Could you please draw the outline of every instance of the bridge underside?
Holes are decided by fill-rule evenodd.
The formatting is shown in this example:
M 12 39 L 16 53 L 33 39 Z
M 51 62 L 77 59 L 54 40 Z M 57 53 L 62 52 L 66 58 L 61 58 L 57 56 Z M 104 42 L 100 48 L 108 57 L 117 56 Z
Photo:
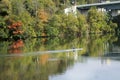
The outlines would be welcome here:
M 97 11 L 110 12 L 112 16 L 116 16 L 120 14 L 119 12 L 120 8 L 120 2 L 119 4 L 115 4 L 105 5 L 98 5 L 94 6 L 96 5 L 91 5 L 79 7 L 79 5 L 77 8 L 81 13 L 87 15 L 88 10 L 92 7 L 95 7 L 99 10 Z
M 117 4 L 108 4 L 100 5 L 102 4 L 97 5 L 93 4 L 83 5 L 84 6 L 80 5 L 82 6 L 77 6 L 77 9 L 82 10 L 88 10 L 92 7 L 101 8 L 103 8 L 107 10 L 120 10 L 120 3 L 115 3 Z

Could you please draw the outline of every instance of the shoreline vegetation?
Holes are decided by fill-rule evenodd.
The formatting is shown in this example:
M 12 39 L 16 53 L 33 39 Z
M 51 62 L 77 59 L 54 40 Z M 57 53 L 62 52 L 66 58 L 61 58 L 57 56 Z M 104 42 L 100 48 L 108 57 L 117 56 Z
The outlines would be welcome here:
M 75 17 L 75 15 L 71 13 L 67 15 L 64 13 L 64 9 L 69 5 L 69 6 L 73 6 L 72 5 L 70 0 L 18 0 L 0 0 L 0 40 L 7 40 L 11 39 L 13 40 L 29 38 L 46 37 L 56 37 L 54 36 L 60 37 L 75 36 L 79 36 L 83 34 L 95 33 L 99 34 L 100 32 L 101 34 L 108 33 L 115 33 L 115 29 L 117 28 L 117 24 L 112 22 L 110 15 L 106 14 L 102 12 L 98 12 L 96 8 L 95 7 L 91 8 L 88 12 L 88 14 L 86 17 L 84 14 L 80 14 L 78 11 Z M 81 1 L 75 2 L 79 4 L 80 3 L 84 4 L 87 3 L 83 0 L 79 0 Z M 82 1 L 84 2 L 79 2 Z

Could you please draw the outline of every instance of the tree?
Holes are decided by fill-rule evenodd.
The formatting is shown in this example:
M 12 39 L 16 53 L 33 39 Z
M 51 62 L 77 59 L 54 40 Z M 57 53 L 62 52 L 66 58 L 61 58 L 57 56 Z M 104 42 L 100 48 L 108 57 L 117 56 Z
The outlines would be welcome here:
M 20 21 L 16 22 L 12 20 L 7 20 L 7 23 L 9 23 L 7 27 L 9 32 L 8 36 L 9 34 L 8 38 L 18 39 L 19 38 L 23 38 L 21 37 L 24 32 L 22 29 L 22 22 L 18 22 Z
M 79 33 L 89 33 L 88 30 L 88 24 L 86 18 L 86 16 L 81 14 L 78 14 L 77 17 L 79 24 L 78 25 Z
M 0 18 L 0 38 L 8 38 L 8 31 L 7 26 L 5 22 L 6 18 L 5 20 L 1 15 Z
M 10 0 L 12 8 L 12 9 L 11 15 L 17 15 L 17 16 L 24 12 L 25 11 L 24 6 L 23 4 L 24 0 Z
M 105 27 L 107 26 L 107 22 L 105 21 L 106 19 L 105 15 L 103 15 L 105 14 L 99 11 L 96 11 L 98 10 L 94 7 L 90 9 L 88 13 L 88 18 L 89 28 L 90 32 L 95 33 L 93 32 L 97 33 L 101 32 L 104 28 Z
M 9 0 L 1 0 L 0 3 L 0 16 L 4 16 L 9 15 L 11 11 L 11 7 L 10 2 Z
M 38 16 L 40 20 L 40 21 L 44 23 L 44 22 L 48 22 L 48 17 L 49 17 L 47 13 L 48 12 L 44 12 L 46 11 L 42 9 L 40 11 L 39 9 Z

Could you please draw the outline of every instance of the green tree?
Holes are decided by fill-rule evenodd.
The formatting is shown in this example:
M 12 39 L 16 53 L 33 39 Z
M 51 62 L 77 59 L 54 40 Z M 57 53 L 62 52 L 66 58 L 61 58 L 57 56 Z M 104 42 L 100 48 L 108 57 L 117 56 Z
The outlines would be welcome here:
M 78 14 L 77 17 L 79 23 L 78 26 L 79 33 L 89 33 L 88 30 L 88 24 L 86 18 L 86 16 L 81 14 Z
M 28 12 L 23 12 L 25 13 L 20 14 L 18 18 L 17 16 L 18 20 L 21 20 L 23 23 L 23 30 L 25 33 L 24 32 L 24 37 L 36 37 L 36 33 L 37 33 L 35 30 L 35 20 L 36 22 L 35 18 L 31 16 Z
M 0 16 L 0 38 L 8 38 L 8 31 L 7 26 L 5 22 L 5 18 L 4 18 Z
M 98 10 L 94 7 L 90 9 L 88 13 L 88 17 L 89 29 L 91 33 L 97 33 L 101 32 L 106 28 L 104 27 L 108 26 L 106 20 L 106 15 L 103 13 L 99 11 L 96 11 Z
M 17 15 L 17 16 L 24 12 L 25 11 L 24 6 L 23 4 L 24 0 L 10 0 L 11 2 L 12 10 L 11 15 Z
M 0 0 L 0 16 L 5 16 L 10 14 L 11 12 L 11 8 L 10 1 L 8 0 Z

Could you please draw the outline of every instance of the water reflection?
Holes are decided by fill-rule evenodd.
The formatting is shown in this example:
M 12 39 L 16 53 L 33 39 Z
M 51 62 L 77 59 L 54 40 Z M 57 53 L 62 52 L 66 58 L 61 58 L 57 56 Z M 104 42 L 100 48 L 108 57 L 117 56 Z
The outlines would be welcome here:
M 118 49 L 118 45 L 116 50 L 116 42 L 119 42 L 119 38 L 115 37 L 112 35 L 92 35 L 90 36 L 82 36 L 79 38 L 63 39 L 59 38 L 49 39 L 37 39 L 23 40 L 25 41 L 20 40 L 13 42 L 12 41 L 0 42 L 0 80 L 119 80 L 120 78 L 119 76 L 120 72 L 120 65 L 119 58 L 120 60 L 119 53 Z M 78 48 L 83 48 L 83 50 L 73 50 L 71 51 L 63 52 L 63 50 L 73 49 L 73 46 L 75 49 Z M 15 55 L 17 56 L 3 56 L 6 55 L 10 55 L 13 54 L 19 54 L 24 56 Z M 53 50 L 54 52 L 49 53 L 47 52 L 51 50 Z M 32 55 L 26 56 L 28 53 L 32 53 Z M 45 52 L 41 54 L 36 53 L 39 52 Z M 117 52 L 118 54 L 116 54 L 113 52 Z
M 22 80 L 20 79 L 25 80 L 39 80 L 37 79 L 42 80 L 49 80 L 49 75 L 52 75 L 62 73 L 65 71 L 66 71 L 68 65 L 70 66 L 72 59 L 58 58 L 53 55 L 45 54 L 43 54 L 43 55 L 31 57 L 32 56 L 28 57 L 12 58 L 14 57 L 5 58 L 7 57 L 1 58 L 0 63 L 0 71 L 3 73 L 0 73 L 0 80 Z M 68 63 L 67 63 L 70 59 L 71 61 Z M 3 62 L 4 61 L 6 62 Z
M 49 80 L 115 80 L 113 79 L 118 80 L 120 79 L 119 73 L 120 73 L 119 71 L 120 67 L 120 62 L 114 61 L 112 61 L 112 59 L 110 64 L 106 63 L 108 64 L 101 64 L 101 59 L 85 58 L 85 62 L 84 63 L 78 62 L 77 62 L 73 65 L 71 69 L 65 70 L 67 71 L 63 74 L 57 75 L 58 76 L 54 75 L 51 75 Z
M 18 54 L 22 53 L 22 49 L 24 46 L 23 40 L 19 40 L 12 42 L 9 47 L 8 52 L 12 54 Z
M 111 78 L 110 80 L 112 80 L 116 77 L 119 78 L 114 80 L 119 80 L 120 77 L 116 75 L 115 74 L 119 74 L 120 72 L 119 73 L 120 66 L 120 62 L 112 60 L 113 59 L 107 58 L 95 58 L 83 57 L 79 55 L 77 59 L 74 59 L 74 56 L 68 57 L 65 52 L 61 54 L 65 56 L 61 57 L 57 55 L 60 55 L 61 53 L 60 53 L 55 55 L 51 54 L 44 54 L 37 56 L 22 57 L 18 58 L 8 57 L 0 58 L 0 72 L 1 70 L 0 76 L 0 80 L 34 80 L 32 79 L 37 80 L 71 80 L 75 79 L 76 80 L 82 79 L 83 80 L 102 80 L 100 79 L 105 80 Z M 109 76 L 113 74 L 111 73 L 114 73 L 114 74 L 113 76 Z M 70 53 L 70 55 L 73 55 L 73 53 Z M 104 77 L 104 78 L 102 77 L 103 75 Z M 97 78 L 95 77 L 98 76 Z

